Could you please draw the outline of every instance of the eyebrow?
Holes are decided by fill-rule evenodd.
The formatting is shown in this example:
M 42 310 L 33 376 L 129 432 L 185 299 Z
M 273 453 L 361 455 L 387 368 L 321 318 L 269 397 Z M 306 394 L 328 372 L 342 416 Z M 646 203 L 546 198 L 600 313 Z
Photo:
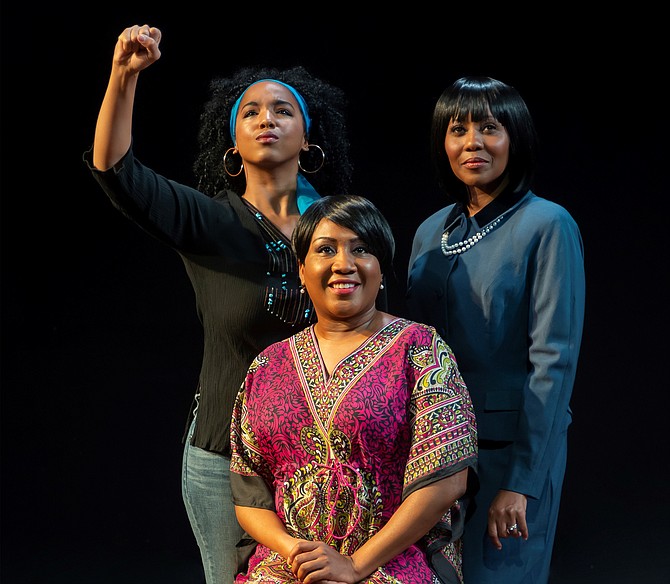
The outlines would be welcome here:
M 312 239 L 313 243 L 322 242 L 337 242 L 338 240 L 337 238 L 325 236 L 320 236 Z M 366 240 L 357 234 L 355 237 L 346 240 L 346 243 L 362 244 L 366 244 Z

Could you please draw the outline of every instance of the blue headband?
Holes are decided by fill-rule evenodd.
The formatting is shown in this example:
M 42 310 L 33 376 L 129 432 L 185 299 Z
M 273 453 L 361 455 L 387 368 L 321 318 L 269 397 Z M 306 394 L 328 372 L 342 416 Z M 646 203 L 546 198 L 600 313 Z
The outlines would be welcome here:
M 308 206 L 320 197 L 309 181 L 300 173 L 298 173 L 297 182 L 297 204 L 300 214 L 304 213 Z M 276 83 L 285 87 L 290 91 L 297 101 L 305 123 L 306 133 L 309 133 L 311 125 L 311 120 L 308 113 L 308 108 L 304 99 L 297 90 L 289 85 L 277 80 L 271 79 L 261 79 L 249 85 L 247 89 L 253 85 L 263 81 Z M 246 90 L 246 88 L 235 102 L 231 110 L 230 119 L 230 132 L 234 145 L 236 142 L 236 135 L 235 128 L 237 115 L 241 100 Z
M 290 91 L 297 101 L 305 123 L 306 134 L 309 134 L 311 124 L 311 120 L 308 113 L 308 108 L 304 99 L 296 89 L 285 83 L 274 79 L 261 79 L 249 85 L 238 98 L 232 108 L 230 116 L 230 133 L 234 144 L 236 144 L 236 135 L 235 128 L 237 115 L 241 100 L 247 89 L 256 83 L 265 82 L 271 82 L 279 84 L 285 87 Z

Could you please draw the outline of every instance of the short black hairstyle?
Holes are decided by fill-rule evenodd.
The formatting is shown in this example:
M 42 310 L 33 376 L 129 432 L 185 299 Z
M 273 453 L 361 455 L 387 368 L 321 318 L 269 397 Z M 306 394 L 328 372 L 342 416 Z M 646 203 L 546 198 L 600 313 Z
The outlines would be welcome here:
M 293 233 L 292 241 L 299 263 L 303 264 L 308 253 L 314 232 L 321 220 L 327 219 L 338 225 L 354 232 L 369 246 L 371 252 L 378 260 L 383 274 L 391 274 L 393 270 L 393 259 L 395 251 L 395 242 L 391 227 L 385 217 L 369 199 L 356 195 L 334 195 L 320 198 L 310 205 L 300 217 Z
M 230 113 L 235 102 L 253 82 L 263 79 L 275 79 L 291 86 L 301 94 L 307 104 L 311 123 L 308 141 L 321 147 L 325 155 L 323 167 L 317 173 L 306 175 L 309 181 L 320 195 L 326 195 L 348 192 L 352 183 L 353 165 L 350 159 L 350 145 L 346 117 L 348 103 L 344 91 L 312 75 L 302 66 L 294 66 L 283 70 L 271 67 L 244 67 L 228 77 L 215 78 L 210 83 L 210 96 L 201 113 L 198 137 L 198 152 L 193 168 L 198 184 L 198 189 L 212 197 L 225 188 L 242 195 L 247 183 L 243 172 L 237 177 L 230 177 L 224 170 L 223 159 L 226 151 L 234 145 L 230 132 Z
M 431 155 L 439 184 L 446 192 L 449 198 L 466 206 L 469 202 L 469 193 L 466 187 L 453 173 L 445 149 L 445 139 L 450 120 L 467 121 L 469 115 L 476 122 L 482 121 L 491 115 L 504 126 L 510 138 L 510 146 L 509 159 L 506 172 L 509 178 L 509 188 L 512 192 L 521 193 L 529 189 L 534 178 L 536 167 L 539 142 L 534 122 L 527 106 L 520 94 L 514 87 L 501 81 L 485 76 L 466 76 L 459 79 L 446 88 L 438 99 L 434 109 L 431 128 Z

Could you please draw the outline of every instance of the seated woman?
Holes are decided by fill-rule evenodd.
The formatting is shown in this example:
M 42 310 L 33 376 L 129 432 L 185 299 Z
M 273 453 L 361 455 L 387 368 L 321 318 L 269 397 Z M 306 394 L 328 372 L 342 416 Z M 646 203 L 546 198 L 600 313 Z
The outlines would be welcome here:
M 300 218 L 293 235 L 301 283 L 313 302 L 318 322 L 287 339 L 271 345 L 253 360 L 237 398 L 231 427 L 231 489 L 239 523 L 258 543 L 245 572 L 237 576 L 236 583 L 300 582 L 304 584 L 345 583 L 429 583 L 461 581 L 460 537 L 465 517 L 465 503 L 476 483 L 476 423 L 470 398 L 450 348 L 431 327 L 377 310 L 376 299 L 386 274 L 391 274 L 395 242 L 387 221 L 369 200 L 356 196 L 328 196 L 314 202 Z

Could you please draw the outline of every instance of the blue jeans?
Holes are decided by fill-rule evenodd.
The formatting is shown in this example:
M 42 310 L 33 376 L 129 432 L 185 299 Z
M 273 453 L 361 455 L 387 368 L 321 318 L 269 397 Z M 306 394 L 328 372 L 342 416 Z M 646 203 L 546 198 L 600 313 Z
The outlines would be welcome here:
M 219 454 L 207 451 L 190 445 L 195 423 L 195 419 L 192 424 L 185 444 L 182 465 L 182 495 L 191 526 L 199 548 L 207 584 L 231 584 L 234 580 L 237 569 L 238 562 L 236 545 L 244 533 L 236 519 L 230 485 L 230 459 Z

